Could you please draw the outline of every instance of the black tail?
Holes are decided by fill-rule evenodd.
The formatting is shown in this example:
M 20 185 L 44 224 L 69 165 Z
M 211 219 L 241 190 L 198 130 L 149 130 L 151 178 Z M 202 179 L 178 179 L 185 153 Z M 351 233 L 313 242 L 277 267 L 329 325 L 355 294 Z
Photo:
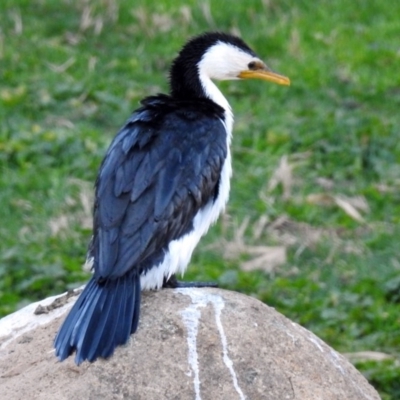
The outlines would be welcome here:
M 137 274 L 129 273 L 119 278 L 98 283 L 93 276 L 72 308 L 56 336 L 54 344 L 57 357 L 62 361 L 68 357 L 76 349 L 75 361 L 78 365 L 85 360 L 92 362 L 99 357 L 107 358 L 112 355 L 116 346 L 124 344 L 128 341 L 130 334 L 135 332 L 138 325 L 140 310 L 140 301 L 141 295 L 140 278 Z

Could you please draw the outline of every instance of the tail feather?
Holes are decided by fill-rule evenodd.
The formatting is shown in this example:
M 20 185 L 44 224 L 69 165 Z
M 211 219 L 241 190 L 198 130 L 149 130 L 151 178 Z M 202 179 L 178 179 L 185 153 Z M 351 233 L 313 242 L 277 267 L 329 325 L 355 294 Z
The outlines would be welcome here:
M 140 278 L 135 272 L 113 280 L 109 280 L 99 285 L 93 276 L 68 315 L 56 336 L 54 345 L 57 357 L 62 361 L 76 350 L 75 361 L 78 365 L 85 360 L 94 361 L 99 357 L 107 358 L 113 353 L 116 346 L 126 343 L 131 333 L 136 332 L 140 311 Z
M 95 323 L 100 320 L 103 304 L 105 300 L 105 296 L 101 296 L 102 291 L 98 290 L 94 290 L 92 296 L 88 297 L 86 302 L 80 311 L 80 316 L 72 332 L 70 343 L 72 344 L 76 343 L 77 353 L 78 355 L 78 351 L 83 351 L 83 344 L 88 335 L 85 333 L 89 331 L 94 335 L 96 333 L 89 329 L 90 323 Z
M 134 310 L 140 310 L 141 302 L 141 293 L 140 278 L 139 278 L 136 284 L 136 288 L 135 293 L 136 295 L 134 299 Z M 133 315 L 131 329 L 131 334 L 135 333 L 137 329 L 138 326 L 140 313 L 138 312 L 134 312 Z
M 74 349 L 73 342 L 72 338 L 75 327 L 81 315 L 81 309 L 85 304 L 85 300 L 93 295 L 95 288 L 95 282 L 92 278 L 88 283 L 70 311 L 58 332 L 54 343 L 56 351 L 56 355 L 61 361 L 65 359 L 71 355 Z
M 132 322 L 134 317 L 139 309 L 135 307 L 135 300 L 138 295 L 140 299 L 140 281 L 138 281 L 139 285 L 130 285 L 129 282 L 124 282 L 124 286 L 120 289 L 127 291 L 129 297 L 127 301 L 119 304 L 115 309 L 114 318 L 119 318 L 118 314 L 123 315 L 132 316 L 132 318 L 124 318 L 119 327 L 111 320 L 109 320 L 108 329 L 111 333 L 110 335 L 104 337 L 102 345 L 104 355 L 102 357 L 106 357 L 113 352 L 115 347 L 114 342 L 110 337 L 115 336 L 118 342 L 125 343 L 129 337 L 132 331 Z
M 140 282 L 140 278 L 133 281 L 125 281 L 123 289 L 127 296 L 127 301 L 120 301 L 115 310 L 120 312 L 115 312 L 115 319 L 121 322 L 118 324 L 114 323 L 112 318 L 109 320 L 105 332 L 112 332 L 112 334 L 104 335 L 101 346 L 103 350 L 102 357 L 107 358 L 112 354 L 116 346 L 116 343 L 126 343 L 131 334 L 135 333 L 137 329 L 140 312 L 141 289 Z M 119 295 L 117 300 L 120 300 Z
M 93 314 L 93 317 L 90 322 L 86 331 L 93 331 L 93 339 L 88 335 L 84 336 L 81 346 L 81 352 L 88 354 L 88 360 L 96 359 L 96 354 L 100 348 L 100 356 L 104 357 L 102 351 L 101 341 L 108 334 L 114 339 L 112 333 L 108 332 L 106 328 L 108 323 L 111 318 L 112 320 L 112 314 L 116 312 L 116 310 L 112 310 L 115 301 L 115 297 L 119 295 L 114 291 L 105 298 L 105 304 L 99 302 L 98 305 L 97 310 L 100 311 L 100 315 Z M 119 320 L 117 319 L 114 323 Z
M 109 333 L 108 335 L 103 335 L 101 342 L 102 353 L 102 357 L 107 357 L 113 353 L 115 346 L 115 342 L 125 343 L 129 337 L 130 333 L 130 324 L 131 318 L 121 318 L 122 315 L 131 316 L 133 312 L 133 294 L 134 287 L 127 281 L 121 283 L 120 290 L 128 295 L 125 302 L 118 302 L 118 298 L 113 310 L 113 314 L 108 321 L 106 329 Z M 115 322 L 121 320 L 120 325 Z
M 125 318 L 120 322 L 123 325 L 117 326 L 116 322 L 120 319 L 122 315 L 129 315 L 129 311 L 125 314 L 126 307 L 122 304 L 119 304 L 113 312 L 108 321 L 104 329 L 108 332 L 108 335 L 102 335 L 101 340 L 98 346 L 102 349 L 101 354 L 102 357 L 105 358 L 109 357 L 113 352 L 115 347 L 115 343 L 124 343 L 128 340 L 130 333 L 129 328 L 126 327 L 126 321 L 130 321 L 130 318 Z M 127 299 L 127 304 L 132 303 L 132 299 Z

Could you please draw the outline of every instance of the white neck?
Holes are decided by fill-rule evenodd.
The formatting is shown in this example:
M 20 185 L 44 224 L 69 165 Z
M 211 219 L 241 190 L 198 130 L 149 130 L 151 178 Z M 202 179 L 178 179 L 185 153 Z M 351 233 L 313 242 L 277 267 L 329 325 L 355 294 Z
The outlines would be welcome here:
M 199 78 L 205 94 L 211 100 L 215 103 L 222 107 L 225 111 L 225 121 L 224 121 L 228 134 L 228 143 L 230 143 L 232 133 L 233 121 L 233 114 L 230 106 L 227 100 L 218 88 L 210 78 L 204 73 L 203 73 L 200 68 L 199 73 Z

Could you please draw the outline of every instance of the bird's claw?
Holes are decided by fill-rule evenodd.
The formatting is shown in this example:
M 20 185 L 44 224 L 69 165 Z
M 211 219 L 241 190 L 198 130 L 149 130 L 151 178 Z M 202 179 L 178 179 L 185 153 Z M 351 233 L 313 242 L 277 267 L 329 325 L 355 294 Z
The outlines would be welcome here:
M 161 287 L 166 288 L 174 288 L 172 289 L 179 288 L 203 288 L 207 287 L 216 288 L 218 287 L 218 284 L 214 282 L 189 282 L 181 281 L 177 280 L 176 276 L 172 275 L 168 280 L 164 279 L 163 286 Z

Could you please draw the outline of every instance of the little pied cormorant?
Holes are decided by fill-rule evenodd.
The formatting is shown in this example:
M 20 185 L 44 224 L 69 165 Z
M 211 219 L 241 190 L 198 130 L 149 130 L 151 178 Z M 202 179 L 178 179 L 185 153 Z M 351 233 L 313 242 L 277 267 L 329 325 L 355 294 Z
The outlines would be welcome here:
M 69 313 L 55 339 L 56 356 L 63 361 L 75 350 L 77 365 L 86 360 L 93 362 L 99 357 L 108 358 L 117 346 L 124 344 L 137 329 L 139 319 L 141 290 L 165 287 L 196 286 L 196 282 L 185 284 L 176 280 L 175 274 L 185 272 L 193 251 L 200 239 L 223 210 L 228 200 L 232 170 L 230 148 L 233 117 L 229 104 L 212 80 L 229 80 L 255 78 L 289 86 L 289 79 L 271 71 L 240 38 L 225 33 L 207 33 L 189 40 L 172 64 L 170 72 L 170 94 L 146 97 L 114 138 L 101 165 L 96 184 L 94 209 L 93 236 L 89 249 L 87 262 L 91 264 L 94 274 Z

